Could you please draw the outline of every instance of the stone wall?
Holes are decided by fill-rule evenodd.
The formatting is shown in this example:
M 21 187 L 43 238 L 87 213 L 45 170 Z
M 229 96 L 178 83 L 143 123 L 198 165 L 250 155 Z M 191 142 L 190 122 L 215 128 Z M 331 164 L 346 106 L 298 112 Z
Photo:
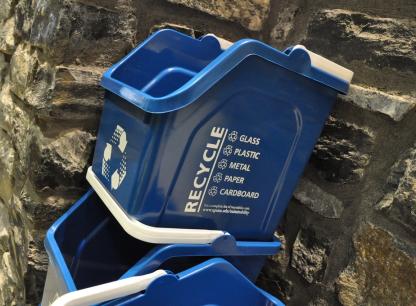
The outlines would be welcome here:
M 191 0 L 0 0 L 0 305 L 37 304 L 40 300 L 47 264 L 47 257 L 42 244 L 46 229 L 88 188 L 83 176 L 91 159 L 103 95 L 99 82 L 102 72 L 155 30 L 168 27 L 196 36 L 211 32 L 231 40 L 247 37 L 258 38 L 278 48 L 300 43 L 356 72 L 349 96 L 340 97 L 325 127 L 284 219 L 277 232 L 284 244 L 283 251 L 269 260 L 258 281 L 259 285 L 286 301 L 289 305 L 412 305 L 416 299 L 416 115 L 416 3 L 411 0 L 324 1 L 250 0 L 237 1 Z

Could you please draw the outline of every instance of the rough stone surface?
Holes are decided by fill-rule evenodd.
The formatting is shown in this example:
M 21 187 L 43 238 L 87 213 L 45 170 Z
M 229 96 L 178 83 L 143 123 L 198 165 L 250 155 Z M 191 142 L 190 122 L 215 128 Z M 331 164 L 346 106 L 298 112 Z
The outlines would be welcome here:
M 40 116 L 46 116 L 56 118 L 62 118 L 72 120 L 92 120 L 97 118 L 101 111 L 104 95 L 104 91 L 99 84 L 101 77 L 104 70 L 97 67 L 57 66 L 56 69 L 54 89 L 50 100 L 45 103 L 44 110 Z
M 403 241 L 399 241 L 389 232 L 379 227 L 369 224 L 364 224 L 354 237 L 355 258 L 349 266 L 342 272 L 337 282 L 339 289 L 339 299 L 342 305 L 346 306 L 359 305 L 413 305 L 416 298 L 416 249 L 406 245 Z
M 30 41 L 32 45 L 42 48 L 51 56 L 59 62 L 71 63 L 75 62 L 83 64 L 93 64 L 101 66 L 107 66 L 119 59 L 132 47 L 133 33 L 131 30 L 134 22 L 128 7 L 124 7 L 124 11 L 120 6 L 116 6 L 111 9 L 105 8 L 99 5 L 92 5 L 74 2 L 47 0 L 42 0 L 37 2 L 34 12 L 33 22 L 30 37 Z
M 415 107 L 416 103 L 416 98 L 406 95 L 394 95 L 380 91 L 374 88 L 366 88 L 356 85 L 352 85 L 347 96 L 340 97 L 344 100 L 355 104 L 362 108 L 381 113 L 386 115 L 396 121 L 400 121 L 405 115 Z
M 329 248 L 326 241 L 319 239 L 313 229 L 300 229 L 293 245 L 291 262 L 291 266 L 309 283 L 317 282 L 321 281 L 324 275 L 327 263 L 327 259 L 329 254 Z
M 84 177 L 94 143 L 95 138 L 90 133 L 78 130 L 74 130 L 66 133 L 51 142 L 47 143 L 47 139 L 42 140 L 46 143 L 40 144 L 40 165 L 33 173 L 32 179 L 36 187 L 40 189 L 47 186 L 51 188 L 55 188 L 61 185 L 72 186 L 85 186 Z M 60 173 L 60 176 L 52 175 L 55 173 Z
M 402 155 L 399 161 L 396 162 L 391 169 L 390 174 L 387 178 L 386 184 L 384 188 L 386 193 L 382 199 L 377 204 L 375 208 L 385 214 L 390 219 L 402 225 L 410 232 L 416 233 L 416 144 Z
M 62 119 L 81 120 L 96 118 L 100 112 L 103 99 L 103 90 L 99 85 L 99 81 L 104 70 L 98 67 L 60 66 L 53 67 L 47 62 L 38 59 L 38 51 L 26 44 L 21 44 L 17 48 L 12 57 L 10 67 L 10 81 L 11 89 L 16 96 L 23 100 L 36 110 L 36 116 L 41 117 L 49 117 Z
M 203 35 L 203 33 L 195 30 L 195 29 L 186 26 L 181 24 L 177 24 L 165 22 L 162 22 L 164 23 L 154 25 L 151 29 L 150 28 L 149 34 L 164 29 L 172 29 L 185 34 L 196 38 Z
M 20 159 L 22 147 L 24 147 L 24 141 L 19 145 L 15 145 L 15 140 L 21 131 L 21 125 L 16 122 L 20 117 L 10 116 L 9 112 L 0 111 L 0 204 L 0 294 L 0 305 L 25 305 L 26 292 L 23 279 L 27 269 L 27 249 L 29 233 L 29 224 L 26 219 L 26 213 L 15 194 L 15 190 L 20 180 L 19 176 L 25 163 L 25 160 Z M 4 128 L 7 128 L 9 123 L 16 123 L 15 129 L 9 134 L 5 132 Z M 0 100 L 3 106 L 12 100 L 5 98 L 4 91 L 0 95 Z M 13 111 L 17 110 L 12 106 Z M 17 111 L 16 115 L 20 113 Z
M 325 299 L 319 297 L 315 299 L 306 305 L 310 306 L 327 306 L 332 305 L 328 303 Z
M 324 217 L 329 218 L 333 218 L 335 219 L 340 218 L 344 208 L 343 203 L 334 196 L 324 191 L 318 186 L 306 179 L 301 179 L 293 195 L 300 202 L 314 212 Z
M 260 0 L 226 1 L 222 0 L 218 1 L 210 0 L 197 1 L 191 0 L 168 0 L 169 2 L 181 4 L 204 12 L 220 18 L 233 21 L 237 21 L 249 30 L 257 31 L 261 30 L 264 22 L 269 12 L 270 6 L 270 0 Z
M 282 10 L 277 16 L 275 21 L 275 25 L 271 31 L 270 37 L 272 44 L 278 48 L 282 49 L 286 47 L 283 43 L 287 40 L 288 36 L 293 29 L 296 15 L 299 9 L 298 5 L 292 4 L 291 5 L 285 6 Z
M 10 88 L 16 96 L 30 104 L 36 106 L 43 103 L 43 101 L 47 100 L 52 88 L 53 71 L 48 62 L 42 61 L 38 59 L 38 52 L 29 45 L 25 44 L 20 44 L 17 48 L 12 57 L 10 67 Z
M 14 9 L 15 25 L 15 32 L 16 36 L 25 41 L 29 40 L 30 33 L 32 29 L 33 21 L 33 13 L 35 8 L 39 1 L 25 0 L 18 0 Z
M 2 8 L 0 11 L 0 22 L 6 19 L 11 16 L 13 12 L 13 8 L 16 2 L 17 1 L 11 0 L 1 0 L 0 3 L 0 7 Z
M 11 76 L 10 83 L 12 91 L 21 99 L 25 99 L 25 90 L 30 84 L 33 79 L 34 69 L 37 62 L 35 58 L 31 54 L 30 46 L 22 44 L 18 46 L 18 47 L 11 60 Z
M 24 221 L 23 208 L 16 202 L 16 198 L 14 194 L 15 173 L 15 169 L 17 158 L 17 154 L 14 149 L 13 142 L 7 133 L 2 129 L 0 123 L 0 224 L 0 305 L 23 305 L 25 301 L 25 289 L 23 280 L 23 276 L 27 269 L 27 239 L 28 233 L 27 222 Z
M 314 38 L 314 46 L 320 45 L 320 49 L 327 47 L 336 50 L 338 54 L 342 53 L 345 58 L 350 61 L 355 60 L 360 60 L 377 68 L 387 65 L 393 69 L 415 71 L 416 67 L 416 51 L 414 47 L 416 40 L 416 33 L 414 27 L 414 21 L 408 20 L 401 20 L 389 18 L 383 18 L 352 11 L 340 10 L 325 10 L 318 13 L 313 22 L 309 30 Z M 323 31 L 329 34 L 325 39 L 318 39 L 317 35 L 322 35 Z M 331 44 L 331 38 L 337 41 L 337 44 Z
M 33 128 L 34 123 L 28 112 L 21 106 L 22 102 L 11 93 L 9 84 L 3 86 L 2 92 L 0 94 L 0 100 L 3 102 L 0 106 L 0 127 L 8 131 L 8 134 L 14 145 L 17 157 L 16 160 L 16 171 L 23 173 L 29 168 L 29 159 L 28 152 L 30 152 L 32 137 L 35 128 Z
M 321 136 L 314 150 L 311 160 L 321 174 L 326 180 L 334 182 L 357 182 L 363 177 L 365 168 L 370 161 L 370 154 L 373 144 L 374 135 L 369 129 L 352 124 L 343 120 L 339 120 L 331 116 L 327 121 Z
M 32 239 L 29 245 L 28 255 L 28 263 L 27 268 L 28 270 L 25 276 L 24 284 L 25 284 L 27 293 L 26 294 L 26 299 L 30 301 L 38 301 L 42 299 L 42 291 L 38 289 L 43 287 L 44 281 L 46 277 L 47 272 L 48 260 L 48 256 L 46 252 L 39 252 L 40 249 L 43 249 L 42 245 L 45 237 L 42 233 L 45 231 L 41 233 Z
M 0 165 L 2 170 L 0 173 L 0 179 L 2 183 L 0 186 L 0 198 L 8 202 L 11 198 L 13 193 L 13 186 L 14 166 L 16 155 L 15 151 L 13 148 L 12 142 L 8 135 L 4 131 L 0 129 Z
M 289 267 L 290 259 L 289 251 L 286 239 L 283 234 L 275 233 L 281 243 L 281 247 L 279 252 L 275 255 L 271 256 L 268 258 L 265 266 L 268 267 L 263 269 L 260 275 L 258 280 L 258 284 L 263 288 L 274 295 L 286 301 L 290 300 L 290 296 L 292 295 L 293 286 L 292 282 L 286 279 L 284 275 Z
M 348 10 L 336 9 L 318 11 L 313 17 L 308 28 L 307 39 L 303 42 L 309 47 L 324 55 L 339 61 L 356 70 L 355 81 L 365 84 L 370 81 L 379 88 L 391 88 L 395 86 L 414 95 L 415 91 L 412 80 L 416 67 L 416 21 L 412 19 L 406 19 L 386 18 Z M 378 76 L 373 73 L 372 80 L 367 80 L 371 77 L 365 72 L 364 65 L 375 71 L 381 71 Z M 382 73 L 391 74 L 388 78 L 383 77 Z
M 6 20 L 1 24 L 0 25 L 0 51 L 10 55 L 13 51 L 15 47 L 15 20 L 14 18 L 10 18 Z
M 1 87 L 5 79 L 7 70 L 8 68 L 8 64 L 5 59 L 5 57 L 3 53 L 0 53 L 0 87 Z

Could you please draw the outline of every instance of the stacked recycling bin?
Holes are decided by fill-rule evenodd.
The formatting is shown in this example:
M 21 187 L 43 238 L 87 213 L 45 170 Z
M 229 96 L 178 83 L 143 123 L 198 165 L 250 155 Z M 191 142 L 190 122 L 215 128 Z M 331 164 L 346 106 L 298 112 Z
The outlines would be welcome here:
M 231 43 L 210 34 L 198 39 L 170 30 L 163 30 L 154 34 L 102 75 L 102 86 L 106 89 L 103 111 L 92 164 L 86 175 L 92 188 L 49 229 L 45 242 L 50 262 L 43 296 L 42 305 L 177 305 L 283 305 L 279 301 L 253 285 L 266 257 L 277 252 L 280 244 L 274 236 L 274 231 L 285 210 L 338 93 L 347 94 L 352 72 L 298 45 L 281 52 L 259 41 L 246 39 Z

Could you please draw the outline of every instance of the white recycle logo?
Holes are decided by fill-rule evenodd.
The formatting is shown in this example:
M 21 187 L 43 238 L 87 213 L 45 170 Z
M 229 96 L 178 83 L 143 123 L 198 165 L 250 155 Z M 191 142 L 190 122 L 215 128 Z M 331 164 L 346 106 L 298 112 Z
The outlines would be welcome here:
M 208 190 L 208 194 L 213 197 L 217 195 L 218 189 L 218 187 L 217 186 L 213 186 Z
M 102 175 L 109 181 L 111 181 L 111 189 L 117 190 L 125 178 L 127 172 L 126 161 L 127 158 L 126 153 L 127 139 L 127 135 L 125 131 L 121 126 L 117 125 L 115 129 L 109 142 L 107 142 L 103 153 L 102 168 Z M 113 156 L 116 152 L 113 150 L 118 150 L 121 155 L 121 159 L 117 169 L 110 174 L 111 170 L 110 162 Z
M 235 142 L 237 140 L 238 136 L 238 132 L 236 131 L 232 131 L 228 136 L 228 140 L 232 142 Z
M 227 159 L 221 159 L 221 160 L 218 164 L 218 168 L 222 170 L 226 169 L 228 164 L 228 163 Z
M 215 183 L 219 183 L 221 182 L 223 178 L 223 174 L 219 172 L 217 173 L 213 176 L 213 180 Z
M 232 149 L 234 148 L 230 145 L 227 145 L 223 150 L 223 154 L 226 156 L 228 156 L 232 154 Z

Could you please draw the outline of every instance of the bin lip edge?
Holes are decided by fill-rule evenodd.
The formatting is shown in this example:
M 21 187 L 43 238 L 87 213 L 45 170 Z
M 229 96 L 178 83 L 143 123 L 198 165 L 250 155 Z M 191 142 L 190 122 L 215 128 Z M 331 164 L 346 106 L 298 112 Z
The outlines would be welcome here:
M 60 225 L 65 221 L 67 217 L 71 215 L 87 198 L 91 196 L 94 191 L 91 187 L 83 196 L 79 199 L 62 215 L 55 221 L 47 231 L 44 240 L 44 246 L 49 258 L 49 261 L 53 263 L 57 266 L 60 266 L 56 270 L 63 278 L 65 285 L 69 291 L 77 290 L 75 283 L 71 274 L 68 268 L 67 264 L 56 240 L 55 235 Z
M 222 271 L 227 270 L 238 276 L 245 286 L 251 287 L 250 291 L 251 290 L 256 291 L 256 294 L 260 295 L 267 299 L 269 302 L 273 302 L 273 305 L 279 306 L 284 305 L 278 298 L 260 288 L 256 284 L 249 280 L 247 276 L 242 273 L 242 272 L 226 259 L 217 257 L 206 260 L 200 263 L 175 274 L 168 274 L 168 276 L 174 275 L 178 281 L 183 278 L 189 277 L 195 274 L 208 268 L 215 267 L 220 267 Z M 152 282 L 149 287 L 153 285 Z
M 112 77 L 113 73 L 136 52 L 156 36 L 168 31 L 187 39 L 192 39 L 201 41 L 205 36 L 200 39 L 195 39 L 182 33 L 168 29 L 156 32 L 136 47 L 126 56 L 107 70 L 103 75 L 101 82 L 101 86 L 143 110 L 150 113 L 164 113 L 174 111 L 184 107 L 192 103 L 219 81 L 246 58 L 250 56 L 255 55 L 295 73 L 299 74 L 316 82 L 322 86 L 328 87 L 342 94 L 347 94 L 350 82 L 311 64 L 311 53 L 307 49 L 293 48 L 298 54 L 303 51 L 304 55 L 303 62 L 304 67 L 296 67 L 296 63 L 293 64 L 291 47 L 282 52 L 260 41 L 253 39 L 241 39 L 233 44 L 225 50 L 210 63 L 184 84 L 172 92 L 164 96 L 159 97 L 155 97 L 141 91 Z M 290 53 L 285 53 L 288 49 Z
M 102 184 L 93 171 L 91 165 L 88 169 L 86 178 L 89 183 L 114 217 L 127 233 L 137 239 L 147 242 L 160 244 L 183 243 L 204 244 L 213 242 L 216 239 L 224 235 L 229 235 L 228 233 L 220 230 L 192 229 L 176 228 L 168 228 L 149 226 L 127 215 L 113 197 Z

